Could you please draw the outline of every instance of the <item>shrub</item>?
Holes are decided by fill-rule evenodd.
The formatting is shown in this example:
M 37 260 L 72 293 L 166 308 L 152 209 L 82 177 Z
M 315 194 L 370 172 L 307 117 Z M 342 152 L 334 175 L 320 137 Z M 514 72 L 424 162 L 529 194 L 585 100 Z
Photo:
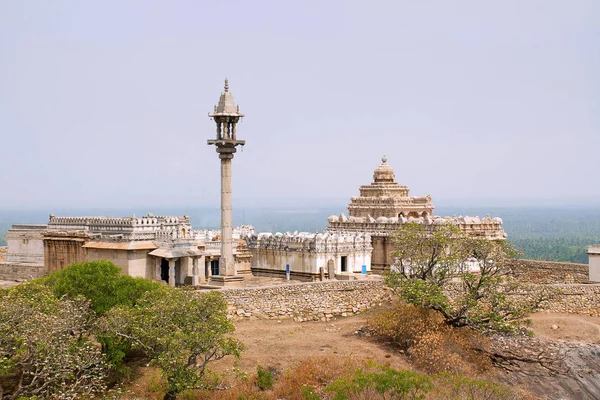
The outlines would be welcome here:
M 116 305 L 133 306 L 145 292 L 155 290 L 162 285 L 143 278 L 135 278 L 121 275 L 121 269 L 109 261 L 103 260 L 72 264 L 62 270 L 52 272 L 45 280 L 45 283 L 51 287 L 56 297 L 60 298 L 65 295 L 73 298 L 80 295 L 85 297 L 91 301 L 91 307 L 98 315 L 102 315 Z
M 102 337 L 128 341 L 132 346 L 144 352 L 161 371 L 168 384 L 167 398 L 175 398 L 177 394 L 187 389 L 206 388 L 207 365 L 228 355 L 239 357 L 243 344 L 227 335 L 234 331 L 234 326 L 226 317 L 227 304 L 220 292 L 210 292 L 201 294 L 192 291 L 162 287 L 157 290 L 146 292 L 133 307 L 118 306 L 111 309 L 98 321 L 98 331 Z
M 386 398 L 390 397 L 396 399 L 423 399 L 433 386 L 430 379 L 426 376 L 410 371 L 403 370 L 399 371 L 389 367 L 383 366 L 378 366 L 375 370 L 367 371 L 361 368 L 355 370 L 354 374 L 349 376 L 344 376 L 337 379 L 327 387 L 327 391 L 335 393 L 333 400 L 343 400 L 350 399 L 362 394 L 372 399 L 377 397 Z
M 256 383 L 259 388 L 264 391 L 265 390 L 272 389 L 275 380 L 272 371 L 264 368 L 260 365 L 258 365 L 257 368 Z
M 23 284 L 7 290 L 0 290 L 0 393 L 4 392 L 9 398 L 25 397 L 70 399 L 94 396 L 104 391 L 108 367 L 89 333 L 89 325 L 91 314 L 88 301 L 82 297 L 56 299 L 48 287 L 37 282 Z M 4 386 L 12 381 L 7 376 L 11 376 L 19 384 L 12 387 Z
M 447 325 L 443 316 L 434 310 L 409 304 L 401 304 L 396 309 L 380 313 L 369 321 L 369 326 L 376 335 L 390 340 L 409 354 L 412 361 L 418 368 L 431 373 L 447 372 L 456 373 L 473 373 L 484 372 L 491 368 L 491 362 L 488 356 L 483 351 L 488 345 L 488 340 L 480 333 L 467 327 L 455 328 Z

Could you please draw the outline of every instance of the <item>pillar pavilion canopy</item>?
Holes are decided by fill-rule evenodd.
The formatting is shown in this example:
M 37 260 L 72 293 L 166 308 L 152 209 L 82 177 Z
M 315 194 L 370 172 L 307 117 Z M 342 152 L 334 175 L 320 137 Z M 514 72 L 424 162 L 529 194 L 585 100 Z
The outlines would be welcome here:
M 239 106 L 236 106 L 233 96 L 229 90 L 228 79 L 225 79 L 224 92 L 222 92 L 219 100 L 218 105 L 215 105 L 213 113 L 208 115 L 211 117 L 227 116 L 240 117 L 245 116 L 239 112 Z

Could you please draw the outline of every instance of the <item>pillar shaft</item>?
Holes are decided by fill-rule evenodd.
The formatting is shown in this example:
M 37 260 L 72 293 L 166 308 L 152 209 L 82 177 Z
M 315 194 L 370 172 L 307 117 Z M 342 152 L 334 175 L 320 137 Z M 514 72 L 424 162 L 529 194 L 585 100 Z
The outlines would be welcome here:
M 199 284 L 198 263 L 198 258 L 196 257 L 192 257 L 192 284 L 193 286 L 197 286 Z
M 169 283 L 168 281 L 169 286 L 174 287 L 175 287 L 176 282 L 175 277 L 175 266 L 176 260 L 174 259 L 170 260 L 169 261 Z
M 220 275 L 231 276 L 236 274 L 233 258 L 232 237 L 232 216 L 231 193 L 231 163 L 233 156 L 232 154 L 220 154 L 221 164 L 221 254 L 219 270 Z

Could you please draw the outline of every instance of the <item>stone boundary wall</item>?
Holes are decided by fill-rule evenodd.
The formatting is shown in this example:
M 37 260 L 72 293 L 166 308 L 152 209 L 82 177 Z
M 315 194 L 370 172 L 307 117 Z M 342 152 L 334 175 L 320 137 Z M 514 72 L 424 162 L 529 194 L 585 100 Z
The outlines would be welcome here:
M 543 301 L 537 311 L 540 312 L 581 314 L 595 316 L 600 316 L 600 284 L 561 284 L 555 285 L 533 284 L 524 284 L 519 292 L 509 296 L 517 301 L 549 289 L 553 289 L 557 291 L 556 295 L 547 301 Z M 460 293 L 460 283 L 450 283 L 444 288 L 444 293 L 451 299 Z
M 583 284 L 575 284 L 571 285 L 549 285 L 560 290 L 560 294 L 555 298 L 542 304 L 542 311 L 558 313 L 568 313 L 592 315 L 600 317 L 600 284 L 589 285 Z
M 373 307 L 389 303 L 393 297 L 391 291 L 383 285 L 382 281 L 332 281 L 328 282 L 318 282 L 289 284 L 264 288 L 232 288 L 221 291 L 229 304 L 228 316 L 234 319 L 254 318 L 263 319 L 293 319 L 300 322 L 321 320 L 326 321 L 336 317 L 342 317 L 354 315 L 365 311 Z
M 532 260 L 515 260 L 506 264 L 511 268 L 513 277 L 522 283 L 543 284 L 562 284 L 587 283 L 589 279 L 588 273 L 589 267 L 587 264 L 582 264 L 558 262 L 552 262 Z
M 228 317 L 237 320 L 254 318 L 259 319 L 293 319 L 298 322 L 313 321 L 328 321 L 335 318 L 349 316 L 361 313 L 373 307 L 388 304 L 396 297 L 381 281 L 328 281 L 279 285 L 265 288 L 233 288 L 221 290 L 228 303 Z M 523 296 L 548 287 L 557 288 L 561 292 L 552 300 L 542 304 L 539 311 L 555 313 L 570 313 L 600 316 L 600 285 L 570 284 L 568 285 L 527 285 Z M 454 290 L 450 287 L 447 293 L 451 295 Z
M 0 280 L 13 281 L 23 281 L 39 277 L 45 274 L 45 270 L 44 265 L 40 264 L 26 264 L 16 263 L 0 262 Z

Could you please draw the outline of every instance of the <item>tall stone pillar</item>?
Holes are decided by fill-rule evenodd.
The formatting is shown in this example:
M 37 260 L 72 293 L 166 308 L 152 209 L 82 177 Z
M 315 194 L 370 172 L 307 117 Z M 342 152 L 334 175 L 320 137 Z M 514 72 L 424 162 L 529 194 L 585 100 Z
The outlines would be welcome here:
M 219 102 L 215 107 L 213 113 L 208 115 L 216 122 L 216 140 L 208 140 L 208 145 L 215 145 L 221 164 L 221 247 L 219 275 L 211 277 L 210 283 L 217 285 L 241 285 L 244 277 L 237 274 L 233 255 L 232 232 L 231 177 L 231 166 L 237 146 L 244 145 L 245 141 L 236 139 L 236 125 L 243 116 L 235 105 L 233 97 L 229 90 L 228 82 L 226 78 L 224 91 L 221 95 Z
M 231 276 L 236 275 L 236 270 L 233 258 L 232 233 L 232 217 L 231 194 L 231 162 L 233 158 L 233 154 L 221 153 L 219 157 L 221 161 L 221 247 L 220 270 L 220 275 Z

